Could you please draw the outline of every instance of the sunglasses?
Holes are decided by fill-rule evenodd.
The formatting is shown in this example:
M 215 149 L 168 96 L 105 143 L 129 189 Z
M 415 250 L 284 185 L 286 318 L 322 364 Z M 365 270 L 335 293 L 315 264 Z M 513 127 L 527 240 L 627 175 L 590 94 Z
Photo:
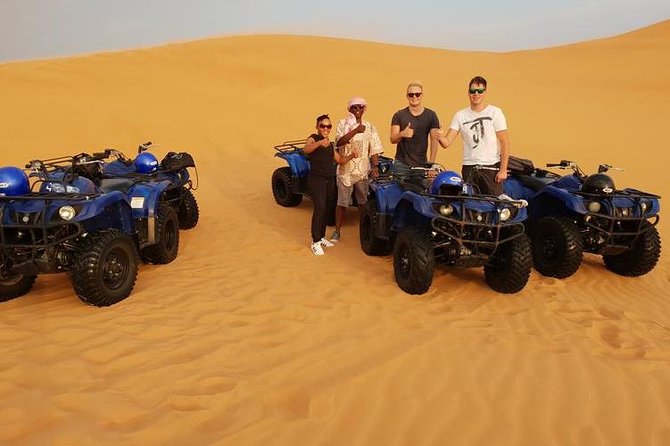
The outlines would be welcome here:
M 332 124 L 319 124 L 319 128 L 326 129 L 331 129 L 333 127 Z
M 361 110 L 365 108 L 365 106 L 361 104 L 355 104 L 351 106 L 350 109 L 357 110 Z
M 417 98 L 421 96 L 422 94 L 421 92 L 418 92 L 414 93 L 407 93 L 407 96 L 411 98 L 417 97 L 415 98 Z
M 486 90 L 485 88 L 475 89 L 471 89 L 473 88 L 469 89 L 469 94 L 473 94 L 477 93 L 479 94 L 483 94 Z

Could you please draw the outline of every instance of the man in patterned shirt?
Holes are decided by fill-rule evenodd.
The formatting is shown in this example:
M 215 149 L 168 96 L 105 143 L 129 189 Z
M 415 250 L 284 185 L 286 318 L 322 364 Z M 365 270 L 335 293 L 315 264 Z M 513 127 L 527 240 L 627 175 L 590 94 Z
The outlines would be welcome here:
M 337 172 L 337 181 L 338 195 L 336 213 L 336 229 L 331 237 L 331 241 L 338 241 L 346 210 L 354 192 L 359 210 L 367 202 L 368 188 L 368 176 L 370 172 L 374 178 L 378 175 L 378 155 L 384 151 L 376 128 L 362 118 L 368 106 L 364 98 L 354 97 L 348 103 L 348 115 L 339 121 L 336 134 L 336 145 L 341 156 L 347 156 L 353 153 L 354 157 L 348 163 L 338 165 Z

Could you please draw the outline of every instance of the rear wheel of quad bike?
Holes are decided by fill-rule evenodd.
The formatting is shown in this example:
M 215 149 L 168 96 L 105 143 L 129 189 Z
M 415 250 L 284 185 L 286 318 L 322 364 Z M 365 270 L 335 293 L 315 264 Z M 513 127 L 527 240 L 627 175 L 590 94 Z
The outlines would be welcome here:
M 100 307 L 112 305 L 128 297 L 134 286 L 138 272 L 138 261 L 136 248 L 133 240 L 130 236 L 116 230 L 109 230 L 91 234 L 81 241 L 77 249 L 72 275 L 72 279 L 75 291 L 81 300 L 87 304 Z
M 484 267 L 485 280 L 490 287 L 494 290 L 501 293 L 516 293 L 523 289 L 527 283 L 529 279 L 533 262 L 532 259 L 530 239 L 526 234 L 523 234 L 499 246 L 489 261 Z
M 638 237 L 629 251 L 616 255 L 604 255 L 603 258 L 605 264 L 608 269 L 623 276 L 635 277 L 643 275 L 651 271 L 656 265 L 659 259 L 661 248 L 661 241 L 656 227 L 652 226 L 648 221 L 643 221 L 641 228 L 643 231 Z
M 0 302 L 4 302 L 24 295 L 30 291 L 36 279 L 37 275 L 25 275 L 17 274 L 19 275 L 12 276 L 5 279 L 0 279 Z
M 178 209 L 179 229 L 189 229 L 193 228 L 197 225 L 199 218 L 199 210 L 197 202 L 191 190 L 183 189 L 183 197 Z
M 401 289 L 409 294 L 424 294 L 431 287 L 435 267 L 435 263 L 433 247 L 428 235 L 421 232 L 415 228 L 409 227 L 402 230 L 395 241 L 393 255 L 394 271 L 396 282 Z
M 361 214 L 359 224 L 359 233 L 361 248 L 368 256 L 386 255 L 390 250 L 390 245 L 389 241 L 380 238 L 376 236 L 377 232 L 377 227 L 379 223 L 379 214 L 375 200 L 368 200 Z
M 302 195 L 293 193 L 292 188 L 292 181 L 293 181 L 290 167 L 283 167 L 275 170 L 272 176 L 272 190 L 276 203 L 285 207 L 294 207 L 301 203 L 302 199 Z
M 179 245 L 179 224 L 177 215 L 174 209 L 166 203 L 161 203 L 158 208 L 155 220 L 155 244 L 148 246 L 141 250 L 141 257 L 144 262 L 156 264 L 166 264 L 171 262 L 177 257 Z
M 544 217 L 538 221 L 531 234 L 533 259 L 535 269 L 543 275 L 558 278 L 566 278 L 574 274 L 580 266 L 583 258 L 583 246 L 581 236 L 576 225 L 570 219 L 563 217 Z

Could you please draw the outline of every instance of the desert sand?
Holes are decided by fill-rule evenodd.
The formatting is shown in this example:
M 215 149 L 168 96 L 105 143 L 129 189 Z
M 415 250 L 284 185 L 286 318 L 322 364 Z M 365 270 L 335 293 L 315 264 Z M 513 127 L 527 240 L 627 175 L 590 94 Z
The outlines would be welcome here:
M 350 210 L 340 243 L 319 259 L 309 252 L 310 200 L 295 208 L 280 208 L 271 197 L 270 176 L 283 162 L 274 157 L 273 145 L 312 133 L 314 117 L 325 112 L 338 120 L 352 95 L 363 95 L 369 103 L 367 118 L 378 127 L 388 156 L 396 153 L 388 138 L 392 113 L 405 106 L 406 83 L 419 78 L 425 86 L 424 102 L 448 126 L 454 111 L 467 105 L 466 82 L 476 74 L 489 79 L 489 101 L 506 111 L 513 153 L 542 164 L 570 158 L 592 173 L 603 162 L 626 169 L 612 174 L 618 187 L 634 186 L 669 198 L 667 130 L 670 116 L 670 21 L 621 36 L 548 49 L 506 53 L 460 52 L 325 38 L 265 35 L 222 38 L 130 51 L 0 65 L 0 165 L 23 165 L 27 160 L 114 147 L 131 154 L 139 142 L 154 140 L 157 155 L 172 150 L 192 152 L 198 165 L 201 220 L 195 229 L 182 232 L 179 257 L 167 266 L 142 265 L 133 294 L 120 304 L 105 309 L 86 306 L 77 299 L 67 275 L 40 276 L 31 294 L 0 304 L 0 444 L 35 445 L 109 444 L 360 445 L 670 445 L 670 273 L 667 250 L 652 273 L 638 278 L 619 277 L 605 269 L 600 258 L 589 254 L 578 273 L 564 281 L 546 278 L 533 271 L 527 288 L 513 296 L 498 294 L 486 287 L 481 269 L 438 269 L 429 293 L 412 298 L 395 286 L 391 257 L 367 258 L 359 248 L 357 210 Z M 439 152 L 438 161 L 455 169 L 460 165 L 461 145 Z M 661 210 L 660 237 L 670 236 L 668 210 Z

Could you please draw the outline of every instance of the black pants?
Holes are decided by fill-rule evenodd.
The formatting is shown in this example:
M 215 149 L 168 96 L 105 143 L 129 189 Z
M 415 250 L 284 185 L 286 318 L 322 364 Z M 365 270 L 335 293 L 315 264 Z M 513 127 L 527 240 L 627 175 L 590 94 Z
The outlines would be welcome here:
M 473 165 L 462 165 L 462 177 L 465 182 L 477 187 L 479 193 L 489 195 L 493 195 L 497 196 L 503 193 L 503 183 L 497 183 L 495 180 L 500 164 L 496 163 L 497 164 L 481 167 L 486 167 L 486 169 L 480 169 Z
M 329 213 L 332 213 L 336 203 L 337 189 L 336 190 L 335 176 L 328 176 L 314 175 L 310 174 L 308 178 L 308 188 L 314 206 L 311 224 L 311 236 L 314 243 L 325 237 L 327 222 Z

